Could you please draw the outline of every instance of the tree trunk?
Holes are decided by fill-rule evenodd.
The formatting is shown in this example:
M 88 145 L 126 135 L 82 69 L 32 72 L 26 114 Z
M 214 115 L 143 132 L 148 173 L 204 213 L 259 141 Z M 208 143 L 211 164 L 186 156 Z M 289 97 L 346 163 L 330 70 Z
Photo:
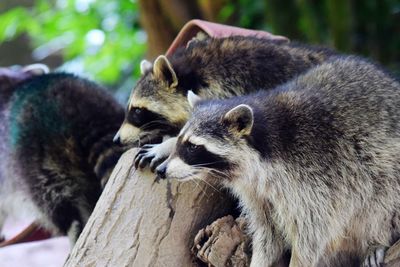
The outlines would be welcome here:
M 194 18 L 201 18 L 201 12 L 198 7 L 196 1 L 162 0 L 139 0 L 140 14 L 140 21 L 142 26 L 146 32 L 148 37 L 147 44 L 148 42 L 148 50 L 147 55 L 148 59 L 152 60 L 157 56 L 165 52 L 183 25 L 188 21 Z
M 133 149 L 124 154 L 117 165 L 85 228 L 66 262 L 65 266 L 170 266 L 199 266 L 190 251 L 194 238 L 198 231 L 222 216 L 232 213 L 233 201 L 224 193 L 212 187 L 201 184 L 197 185 L 191 182 L 183 183 L 162 180 L 158 183 L 154 181 L 154 176 L 149 173 L 138 172 L 132 167 L 133 159 L 138 149 Z

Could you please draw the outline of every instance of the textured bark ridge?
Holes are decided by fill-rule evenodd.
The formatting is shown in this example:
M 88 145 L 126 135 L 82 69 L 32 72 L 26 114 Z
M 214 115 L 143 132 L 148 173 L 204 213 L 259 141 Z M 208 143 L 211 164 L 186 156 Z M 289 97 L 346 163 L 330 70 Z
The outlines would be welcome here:
M 168 266 L 199 266 L 190 250 L 194 238 L 198 231 L 219 218 L 232 212 L 233 202 L 224 194 L 209 186 L 191 182 L 181 183 L 174 181 L 165 181 L 155 182 L 153 174 L 136 171 L 132 165 L 134 156 L 138 150 L 134 149 L 124 154 L 115 169 L 84 230 L 64 266 Z

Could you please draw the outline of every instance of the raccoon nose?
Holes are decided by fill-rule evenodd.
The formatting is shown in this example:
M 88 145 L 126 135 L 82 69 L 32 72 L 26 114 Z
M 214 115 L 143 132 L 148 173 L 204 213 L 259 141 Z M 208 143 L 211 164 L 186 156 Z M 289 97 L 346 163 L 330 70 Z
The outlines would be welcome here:
M 162 179 L 166 179 L 166 166 L 167 168 L 166 164 L 162 164 L 156 168 L 156 173 L 158 178 Z
M 115 144 L 121 145 L 121 143 L 119 131 L 118 131 L 116 135 L 114 136 L 113 141 Z

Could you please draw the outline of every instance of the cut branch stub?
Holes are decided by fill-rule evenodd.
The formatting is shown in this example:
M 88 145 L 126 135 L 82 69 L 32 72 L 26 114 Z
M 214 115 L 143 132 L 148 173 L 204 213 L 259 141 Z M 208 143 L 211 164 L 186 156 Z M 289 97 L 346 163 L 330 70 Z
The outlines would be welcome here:
M 196 235 L 192 249 L 192 251 L 197 257 L 210 266 L 222 267 L 223 266 L 233 266 L 242 267 L 249 266 L 251 254 L 250 247 L 250 238 L 244 233 L 245 221 L 243 217 L 240 217 L 235 220 L 230 214 L 217 220 L 210 225 L 203 229 Z

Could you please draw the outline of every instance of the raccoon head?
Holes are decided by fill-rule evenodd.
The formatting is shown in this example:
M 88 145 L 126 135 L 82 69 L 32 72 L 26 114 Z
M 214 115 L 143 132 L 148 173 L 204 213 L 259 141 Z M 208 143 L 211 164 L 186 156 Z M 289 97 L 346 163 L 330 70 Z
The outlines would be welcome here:
M 153 64 L 147 61 L 142 61 L 141 66 L 142 77 L 132 92 L 128 102 L 125 119 L 117 134 L 114 139 L 117 142 L 124 144 L 137 144 L 142 145 L 146 143 L 157 142 L 161 141 L 162 137 L 176 135 L 184 124 L 189 116 L 189 107 L 185 94 L 177 92 L 178 82 L 178 78 L 168 58 L 162 55 L 157 58 Z
M 253 111 L 250 106 L 242 104 L 233 106 L 228 101 L 215 100 L 205 102 L 201 101 L 197 104 L 192 116 L 180 132 L 176 146 L 174 151 L 165 162 L 157 168 L 157 173 L 160 178 L 173 178 L 181 180 L 199 179 L 208 180 L 213 183 L 228 183 L 237 176 L 235 173 L 242 171 L 246 164 L 243 160 L 244 154 L 249 152 L 248 139 L 252 131 L 253 125 Z M 189 92 L 188 99 L 192 106 L 193 102 L 198 102 L 199 98 Z

